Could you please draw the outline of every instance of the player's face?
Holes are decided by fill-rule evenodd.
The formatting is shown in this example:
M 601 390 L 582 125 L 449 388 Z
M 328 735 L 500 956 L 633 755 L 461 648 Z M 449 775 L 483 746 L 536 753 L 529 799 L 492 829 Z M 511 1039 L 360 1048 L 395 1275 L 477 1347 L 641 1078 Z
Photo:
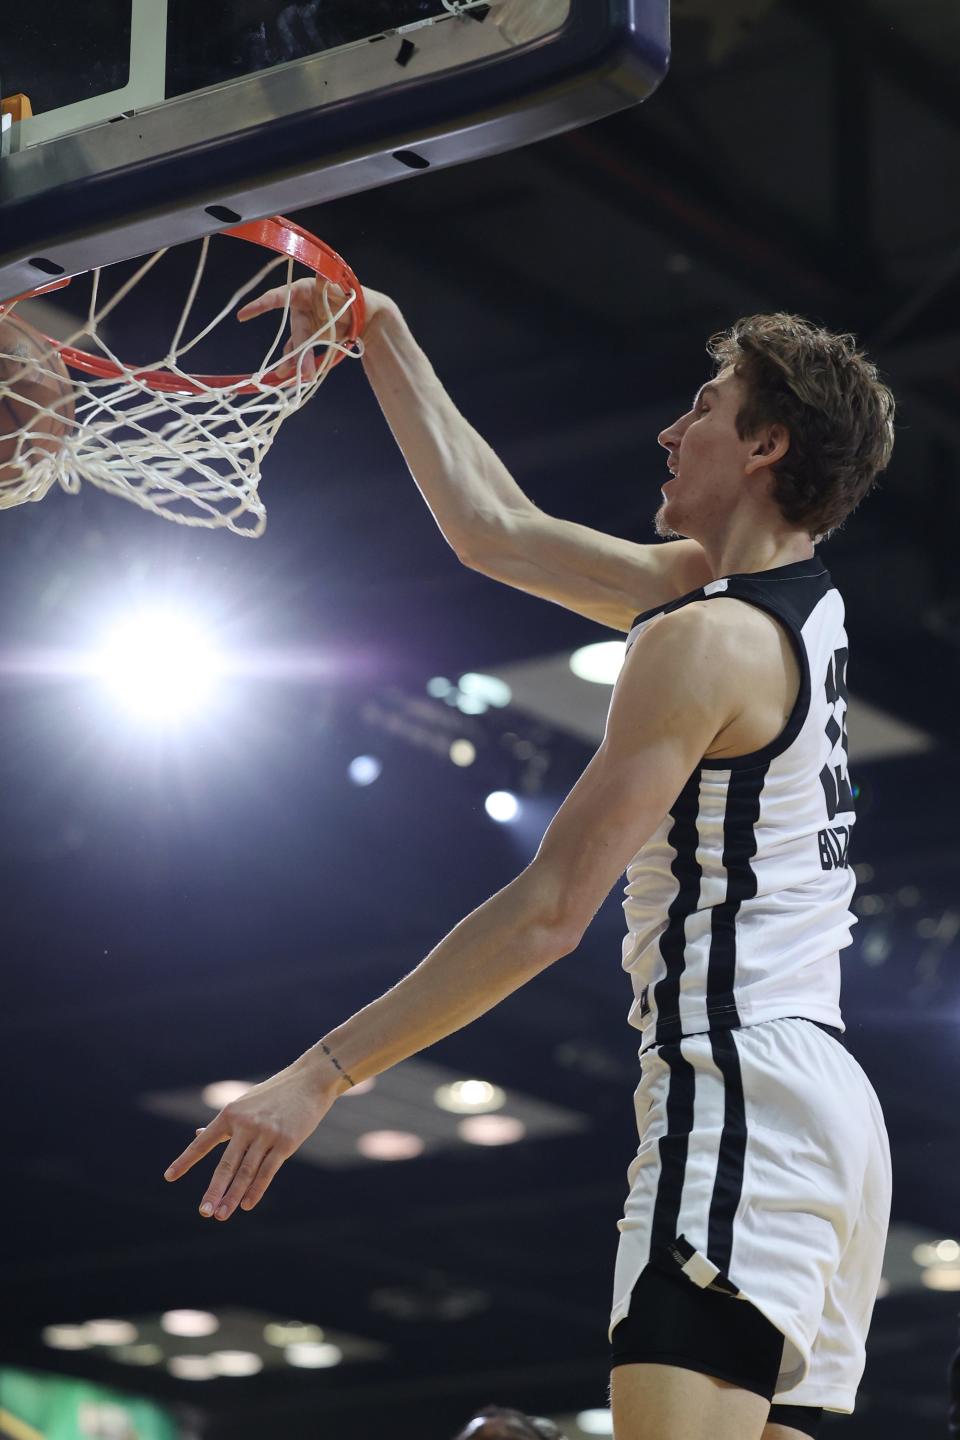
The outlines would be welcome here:
M 716 528 L 729 511 L 743 485 L 746 463 L 753 446 L 737 434 L 736 419 L 744 398 L 743 384 L 729 367 L 700 390 L 691 409 L 660 434 L 657 442 L 667 450 L 670 475 L 661 486 L 663 499 L 654 521 L 660 536 L 682 535 L 697 538 Z

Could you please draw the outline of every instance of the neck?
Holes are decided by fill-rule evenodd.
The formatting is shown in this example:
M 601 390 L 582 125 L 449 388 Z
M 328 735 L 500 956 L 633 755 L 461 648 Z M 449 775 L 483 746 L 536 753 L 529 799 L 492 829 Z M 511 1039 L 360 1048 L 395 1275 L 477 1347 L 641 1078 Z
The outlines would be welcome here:
M 715 579 L 738 573 L 752 573 L 776 568 L 811 558 L 815 552 L 814 542 L 806 532 L 792 531 L 782 535 L 766 534 L 712 543 L 704 538 L 699 541 L 706 555 Z

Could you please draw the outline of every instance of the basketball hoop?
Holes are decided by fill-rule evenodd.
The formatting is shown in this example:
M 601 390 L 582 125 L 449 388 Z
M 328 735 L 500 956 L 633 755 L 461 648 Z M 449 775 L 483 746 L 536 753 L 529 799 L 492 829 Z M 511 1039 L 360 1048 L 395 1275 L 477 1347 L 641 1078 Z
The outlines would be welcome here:
M 149 364 L 125 365 L 103 337 L 101 327 L 168 251 L 164 248 L 147 257 L 113 295 L 105 298 L 101 268 L 90 271 L 91 295 L 85 324 L 64 342 L 42 335 L 50 347 L 49 363 L 64 362 L 72 373 L 72 416 L 61 406 L 33 403 L 30 419 L 16 434 L 16 451 L 4 470 L 15 475 L 0 486 L 0 509 L 41 498 L 55 482 L 75 494 L 84 480 L 179 524 L 228 528 L 247 537 L 262 534 L 267 519 L 258 491 L 262 462 L 282 422 L 309 400 L 330 371 L 344 356 L 360 356 L 365 315 L 361 288 L 351 269 L 330 247 L 288 219 L 274 217 L 219 232 L 274 252 L 274 256 L 221 305 L 213 319 L 188 336 L 187 329 L 207 267 L 210 237 L 205 237 L 167 352 Z M 266 356 L 251 374 L 201 374 L 185 369 L 188 355 L 261 286 L 271 271 L 285 264 L 287 297 Z M 294 264 L 305 267 L 322 282 L 320 328 L 286 355 L 281 349 L 289 315 Z M 46 284 L 0 305 L 0 319 L 17 306 L 71 283 L 65 279 Z M 23 405 L 15 374 L 0 380 L 0 402 L 13 396 Z M 43 429 L 54 420 L 65 434 L 55 447 Z M 318 350 L 315 373 L 305 373 L 304 357 Z M 74 343 L 88 337 L 89 349 Z M 17 361 L 0 350 L 0 360 Z

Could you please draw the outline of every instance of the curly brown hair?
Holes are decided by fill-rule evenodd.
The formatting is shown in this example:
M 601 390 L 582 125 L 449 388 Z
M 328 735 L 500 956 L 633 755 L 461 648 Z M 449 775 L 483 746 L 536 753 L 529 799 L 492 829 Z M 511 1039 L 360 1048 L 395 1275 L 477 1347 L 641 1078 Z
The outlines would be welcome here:
M 779 313 L 746 317 L 709 340 L 707 348 L 719 371 L 729 366 L 744 383 L 747 396 L 737 416 L 737 433 L 745 440 L 767 425 L 782 424 L 790 433 L 789 451 L 774 467 L 773 497 L 788 523 L 803 526 L 814 539 L 824 538 L 838 528 L 872 487 L 889 462 L 893 451 L 895 399 L 851 334 L 835 334 L 799 316 Z

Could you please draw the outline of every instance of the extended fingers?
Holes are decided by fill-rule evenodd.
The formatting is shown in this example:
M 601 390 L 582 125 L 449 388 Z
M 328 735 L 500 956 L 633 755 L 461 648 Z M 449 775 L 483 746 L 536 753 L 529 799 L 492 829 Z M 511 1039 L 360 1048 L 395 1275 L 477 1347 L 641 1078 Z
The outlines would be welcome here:
M 196 1137 L 165 1171 L 164 1178 L 171 1182 L 179 1179 L 217 1146 L 230 1138 L 230 1130 L 220 1116 L 206 1127 L 197 1130 Z
M 246 1211 L 251 1210 L 260 1200 L 287 1157 L 275 1143 L 265 1154 L 253 1179 L 247 1186 L 245 1192 L 239 1199 L 240 1208 Z
M 242 322 L 274 309 L 282 308 L 287 304 L 288 286 L 280 286 L 269 290 L 244 305 L 237 313 L 236 319 Z
M 244 1198 L 255 1179 L 273 1142 L 272 1132 L 265 1132 L 246 1139 L 235 1137 L 236 1151 L 231 1157 L 232 1145 L 228 1148 L 215 1172 L 199 1210 L 206 1216 L 213 1215 L 220 1221 L 227 1220 Z

